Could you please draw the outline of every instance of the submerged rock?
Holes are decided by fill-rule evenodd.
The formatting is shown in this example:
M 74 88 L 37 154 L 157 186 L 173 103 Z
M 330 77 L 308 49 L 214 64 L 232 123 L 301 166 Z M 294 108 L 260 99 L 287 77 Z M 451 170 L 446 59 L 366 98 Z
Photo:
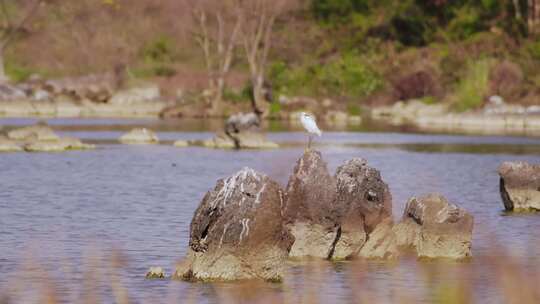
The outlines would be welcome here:
M 4 152 L 13 151 L 44 152 L 60 152 L 70 150 L 82 150 L 95 148 L 95 145 L 85 144 L 76 138 L 66 137 L 60 137 L 51 129 L 47 125 L 37 124 L 39 125 L 30 126 L 10 131 L 7 135 L 9 139 L 0 139 L 0 151 Z
M 532 165 L 525 162 L 505 162 L 499 167 L 500 183 L 500 191 L 504 206 L 507 211 L 522 210 L 531 210 L 540 211 L 540 165 Z
M 20 144 L 12 140 L 10 140 L 0 136 L 0 152 L 18 152 L 23 151 L 23 149 Z
M 406 206 L 402 221 L 393 228 L 397 238 L 397 242 L 400 247 L 407 247 L 416 250 L 419 257 L 436 258 L 440 258 L 463 259 L 471 256 L 473 222 L 474 220 L 473 216 L 456 205 L 450 203 L 442 196 L 438 194 L 431 194 L 418 198 L 414 197 L 409 200 Z
M 281 280 L 285 262 L 292 239 L 283 225 L 282 215 L 283 193 L 279 185 L 268 177 L 249 168 L 245 168 L 232 176 L 219 181 L 214 189 L 206 194 L 196 211 L 190 226 L 189 250 L 184 262 L 177 266 L 174 277 L 186 280 L 237 280 L 246 279 Z
M 70 150 L 81 150 L 94 149 L 95 147 L 94 145 L 86 144 L 75 138 L 65 137 L 67 138 L 59 138 L 58 140 L 50 141 L 33 141 L 29 142 L 24 145 L 24 150 L 31 152 L 60 152 Z
M 286 196 L 284 213 L 286 224 L 293 235 L 295 240 L 290 252 L 289 257 L 301 257 L 308 256 L 324 258 L 330 258 L 339 232 L 338 220 L 340 211 L 333 206 L 336 199 L 336 181 L 328 172 L 327 165 L 322 159 L 320 152 L 308 149 L 297 162 L 286 189 Z
M 182 140 L 176 140 L 173 144 L 173 146 L 178 147 L 188 147 L 189 145 L 188 141 Z
M 360 256 L 369 258 L 374 257 L 386 258 L 397 255 L 395 240 L 392 230 L 392 198 L 387 184 L 382 180 L 379 171 L 367 165 L 366 160 L 356 158 L 348 161 L 337 169 L 336 175 L 337 185 L 337 196 L 336 201 L 333 205 L 341 211 L 339 220 L 340 230 L 340 235 L 335 247 L 333 255 L 333 259 L 342 259 Z
M 123 135 L 119 139 L 119 141 L 126 144 L 154 144 L 159 142 L 159 139 L 156 134 L 152 131 L 148 129 L 144 128 L 138 128 L 133 130 Z
M 146 278 L 149 279 L 161 279 L 165 278 L 165 273 L 162 267 L 150 267 L 147 273 L 146 274 Z
M 7 133 L 8 138 L 14 140 L 28 140 L 49 141 L 56 141 L 61 138 L 49 127 L 45 125 L 34 125 L 13 130 Z

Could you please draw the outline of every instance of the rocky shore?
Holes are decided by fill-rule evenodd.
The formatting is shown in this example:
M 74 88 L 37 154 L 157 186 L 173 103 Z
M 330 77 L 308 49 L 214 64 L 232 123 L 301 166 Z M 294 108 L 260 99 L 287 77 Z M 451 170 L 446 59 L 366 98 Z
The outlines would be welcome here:
M 448 105 L 442 104 L 437 104 L 429 105 L 417 100 L 412 100 L 407 102 L 399 102 L 391 106 L 374 108 L 371 112 L 371 117 L 376 120 L 383 121 L 397 126 L 406 125 L 411 125 L 421 130 L 439 132 L 454 132 L 480 134 L 509 134 L 532 135 L 540 135 L 540 106 L 531 106 L 527 107 L 502 104 L 497 105 L 489 104 L 482 110 L 463 113 L 455 113 L 450 111 Z
M 151 84 L 146 84 L 125 88 L 119 88 L 113 75 L 105 74 L 52 80 L 43 80 L 38 77 L 30 80 L 28 82 L 14 85 L 8 84 L 0 84 L 0 117 L 157 117 L 162 110 L 169 104 L 163 100 L 159 87 Z

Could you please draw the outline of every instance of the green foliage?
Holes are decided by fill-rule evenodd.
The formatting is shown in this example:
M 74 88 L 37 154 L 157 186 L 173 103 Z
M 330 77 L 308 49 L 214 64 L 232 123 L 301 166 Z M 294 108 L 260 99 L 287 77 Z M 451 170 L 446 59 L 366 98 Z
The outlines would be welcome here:
M 11 80 L 15 82 L 19 82 L 27 80 L 32 74 L 36 73 L 36 71 L 28 67 L 21 65 L 18 64 L 11 60 L 5 62 L 5 71 L 7 75 Z
M 421 101 L 421 102 L 428 105 L 432 105 L 436 103 L 437 103 L 437 101 L 435 97 L 431 96 L 425 96 L 419 100 Z
M 277 114 L 281 111 L 281 104 L 278 102 L 272 102 L 270 105 L 270 115 Z
M 160 36 L 146 45 L 143 49 L 143 56 L 146 62 L 153 63 L 167 63 L 172 62 L 175 58 L 175 53 L 174 40 L 166 36 Z
M 448 30 L 449 36 L 455 40 L 466 39 L 470 37 L 483 29 L 483 26 L 478 12 L 476 8 L 468 6 L 464 6 L 456 11 L 456 17 L 451 20 L 448 26 Z
M 294 68 L 288 68 L 286 64 L 282 62 L 277 62 L 271 65 L 269 72 L 269 78 L 278 93 L 317 96 L 366 97 L 382 86 L 382 78 L 358 56 L 354 54 L 347 54 L 325 63 L 310 63 Z
M 466 111 L 481 106 L 488 91 L 489 77 L 489 72 L 493 62 L 489 59 L 482 59 L 482 60 L 471 62 L 464 77 L 460 81 L 456 90 L 455 102 L 454 106 L 457 111 Z
M 316 18 L 326 21 L 330 21 L 339 22 L 339 20 L 344 21 L 349 17 L 355 12 L 366 12 L 368 8 L 368 0 L 312 0 L 311 5 L 312 11 Z
M 362 113 L 362 108 L 357 104 L 353 103 L 349 103 L 347 106 L 347 113 L 352 116 L 360 116 Z
M 531 56 L 532 58 L 536 60 L 540 60 L 540 40 L 536 40 L 528 45 L 527 48 L 528 52 Z

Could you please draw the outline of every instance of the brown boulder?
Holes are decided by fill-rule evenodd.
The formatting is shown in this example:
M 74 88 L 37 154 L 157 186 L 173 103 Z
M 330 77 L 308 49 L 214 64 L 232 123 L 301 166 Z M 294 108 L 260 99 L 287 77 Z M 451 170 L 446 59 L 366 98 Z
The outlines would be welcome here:
M 500 191 L 504 206 L 507 211 L 522 210 L 540 210 L 540 165 L 533 165 L 523 162 L 505 162 L 500 166 L 498 171 L 500 176 Z
M 340 226 L 340 235 L 333 253 L 333 259 L 353 258 L 363 252 L 366 257 L 371 257 L 374 250 L 385 250 L 375 248 L 367 249 L 378 243 L 374 243 L 372 233 L 385 220 L 389 229 L 380 228 L 377 232 L 377 239 L 395 240 L 395 236 L 383 234 L 387 232 L 391 234 L 392 199 L 388 186 L 382 179 L 378 170 L 368 166 L 366 160 L 356 158 L 348 161 L 337 169 L 336 175 L 337 185 L 337 195 L 334 207 L 340 209 L 340 216 L 338 221 Z M 374 256 L 394 256 L 395 252 L 382 253 Z M 388 245 L 388 249 L 396 246 Z M 365 247 L 370 240 L 369 246 Z
M 471 256 L 473 221 L 474 222 L 473 216 L 456 205 L 450 203 L 442 196 L 438 194 L 431 194 L 418 198 L 414 197 L 409 200 L 406 206 L 402 221 L 393 227 L 397 238 L 398 245 L 402 247 L 407 247 L 416 250 L 418 257 L 462 259 Z
M 289 253 L 290 257 L 299 257 L 308 256 L 324 258 L 330 258 L 339 232 L 338 218 L 340 210 L 334 207 L 336 196 L 336 181 L 329 173 L 326 164 L 322 159 L 320 152 L 308 149 L 297 162 L 292 175 L 289 179 L 286 190 L 285 209 L 284 213 L 286 224 L 295 238 L 294 243 Z
M 177 267 L 174 277 L 187 280 L 232 280 L 251 279 L 280 280 L 291 243 L 291 238 L 284 227 L 282 217 L 283 193 L 279 185 L 268 177 L 245 167 L 240 171 L 227 179 L 219 180 L 214 190 L 208 192 L 197 209 L 191 223 L 190 232 L 189 250 L 185 261 Z

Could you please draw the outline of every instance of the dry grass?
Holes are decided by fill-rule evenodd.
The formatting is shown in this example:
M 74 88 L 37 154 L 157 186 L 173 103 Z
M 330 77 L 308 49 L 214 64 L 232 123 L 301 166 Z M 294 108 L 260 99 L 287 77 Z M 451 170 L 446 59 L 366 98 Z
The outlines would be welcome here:
M 353 261 L 338 263 L 320 261 L 288 262 L 290 266 L 283 282 L 279 284 L 254 281 L 227 283 L 183 283 L 167 280 L 155 281 L 159 286 L 168 286 L 165 292 L 134 300 L 134 294 L 140 295 L 141 290 L 134 286 L 128 286 L 122 274 L 128 266 L 127 258 L 116 250 L 106 257 L 95 253 L 85 260 L 83 278 L 76 290 L 70 290 L 53 279 L 43 267 L 29 257 L 16 275 L 12 277 L 0 295 L 0 304 L 17 303 L 108 303 L 112 301 L 116 303 L 196 303 L 215 300 L 220 303 L 326 303 L 331 300 L 338 302 L 361 303 L 472 303 L 490 301 L 521 304 L 540 303 L 540 266 L 531 264 L 525 259 L 513 257 L 497 249 L 493 255 L 473 257 L 483 263 L 439 261 L 419 261 L 406 257 L 398 262 Z M 378 270 L 392 274 L 390 278 L 375 279 L 370 275 Z M 340 288 L 330 288 L 337 295 L 328 293 L 331 284 L 339 284 Z M 416 287 L 414 281 L 422 281 L 423 288 Z M 189 284 L 182 292 L 180 284 Z M 144 280 L 144 273 L 139 280 Z M 334 277 L 339 273 L 339 278 Z

